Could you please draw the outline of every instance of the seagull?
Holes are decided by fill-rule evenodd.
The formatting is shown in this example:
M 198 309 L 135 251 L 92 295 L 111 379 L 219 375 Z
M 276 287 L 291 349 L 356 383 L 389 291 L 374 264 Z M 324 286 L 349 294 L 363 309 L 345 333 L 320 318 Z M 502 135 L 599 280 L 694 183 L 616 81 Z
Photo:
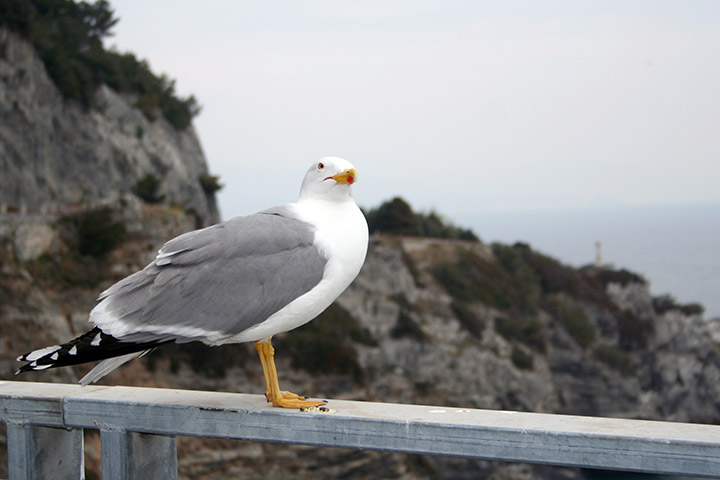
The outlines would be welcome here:
M 101 361 L 79 381 L 83 386 L 94 382 L 123 364 L 164 344 L 200 341 L 209 345 L 254 342 L 261 362 L 266 388 L 265 398 L 274 406 L 289 408 L 319 407 L 327 402 L 310 400 L 303 396 L 280 390 L 271 340 L 274 335 L 291 330 L 310 321 L 324 311 L 354 280 L 364 263 L 368 244 L 368 228 L 364 215 L 355 203 L 351 186 L 357 181 L 357 171 L 349 161 L 335 157 L 326 157 L 312 164 L 305 175 L 297 202 L 282 205 L 181 235 L 165 243 L 151 263 L 102 292 L 89 316 L 94 328 L 68 343 L 41 348 L 20 356 L 16 360 L 27 362 L 16 373 L 40 370 L 95 361 Z

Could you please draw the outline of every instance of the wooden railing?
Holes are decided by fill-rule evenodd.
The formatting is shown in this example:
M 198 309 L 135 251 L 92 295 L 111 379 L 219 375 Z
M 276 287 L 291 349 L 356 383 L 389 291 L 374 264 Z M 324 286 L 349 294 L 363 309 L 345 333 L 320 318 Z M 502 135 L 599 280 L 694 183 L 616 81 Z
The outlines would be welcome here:
M 134 478 L 177 478 L 176 435 L 213 437 L 461 457 L 652 473 L 720 477 L 720 426 L 442 407 L 330 400 L 330 412 L 305 412 L 269 407 L 263 396 L 255 395 L 145 388 L 90 386 L 0 381 L 0 422 L 7 424 L 8 466 L 10 479 L 83 478 L 83 428 L 100 430 L 103 480 Z

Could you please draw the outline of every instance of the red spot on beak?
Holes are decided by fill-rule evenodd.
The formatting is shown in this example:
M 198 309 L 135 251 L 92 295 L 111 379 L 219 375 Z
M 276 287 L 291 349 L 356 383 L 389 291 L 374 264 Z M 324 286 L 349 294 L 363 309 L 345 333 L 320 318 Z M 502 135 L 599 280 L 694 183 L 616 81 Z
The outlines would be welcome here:
M 355 182 L 356 178 L 355 177 L 356 173 L 355 169 L 348 169 L 338 174 L 331 177 L 328 177 L 323 180 L 333 179 L 339 184 L 344 184 L 351 185 Z

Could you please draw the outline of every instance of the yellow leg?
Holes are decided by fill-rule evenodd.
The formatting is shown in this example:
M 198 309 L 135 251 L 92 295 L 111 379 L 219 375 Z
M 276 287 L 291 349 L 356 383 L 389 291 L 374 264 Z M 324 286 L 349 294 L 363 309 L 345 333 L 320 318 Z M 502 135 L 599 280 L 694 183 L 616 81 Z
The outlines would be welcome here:
M 255 345 L 260 359 L 264 377 L 266 386 L 265 396 L 268 402 L 272 401 L 272 395 L 269 375 L 267 362 L 266 357 L 263 353 L 263 348 L 264 348 L 260 342 L 256 342 Z
M 313 401 L 309 400 L 305 397 L 289 392 L 280 390 L 278 377 L 274 360 L 274 348 L 272 347 L 270 339 L 263 342 L 257 342 L 255 343 L 261 363 L 266 385 L 266 398 L 268 402 L 272 402 L 273 406 L 288 408 L 300 408 L 326 405 L 327 401 Z

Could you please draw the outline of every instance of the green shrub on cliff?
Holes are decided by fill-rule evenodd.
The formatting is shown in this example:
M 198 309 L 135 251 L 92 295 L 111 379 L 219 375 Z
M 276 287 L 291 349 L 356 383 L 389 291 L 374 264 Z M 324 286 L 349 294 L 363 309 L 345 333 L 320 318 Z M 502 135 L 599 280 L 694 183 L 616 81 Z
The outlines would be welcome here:
M 166 196 L 158 194 L 160 184 L 160 180 L 155 176 L 151 174 L 147 174 L 139 180 L 133 188 L 133 193 L 146 203 L 153 204 L 161 203 Z
M 378 232 L 402 235 L 438 238 L 448 238 L 475 241 L 480 241 L 472 230 L 459 227 L 450 222 L 434 211 L 429 213 L 415 212 L 407 202 L 400 197 L 394 197 L 393 199 L 386 201 L 376 208 L 365 213 L 370 233 Z
M 92 106 L 95 92 L 101 84 L 106 84 L 117 91 L 137 95 L 137 106 L 150 120 L 159 112 L 176 128 L 185 130 L 201 109 L 193 95 L 183 98 L 176 97 L 174 81 L 163 75 L 157 76 L 151 72 L 146 62 L 139 60 L 131 53 L 124 54 L 104 48 L 102 40 L 111 35 L 111 30 L 118 21 L 107 0 L 99 0 L 93 3 L 64 0 L 0 0 L 0 24 L 21 35 L 33 44 L 43 61 L 49 75 L 64 97 L 78 102 L 88 108 Z

